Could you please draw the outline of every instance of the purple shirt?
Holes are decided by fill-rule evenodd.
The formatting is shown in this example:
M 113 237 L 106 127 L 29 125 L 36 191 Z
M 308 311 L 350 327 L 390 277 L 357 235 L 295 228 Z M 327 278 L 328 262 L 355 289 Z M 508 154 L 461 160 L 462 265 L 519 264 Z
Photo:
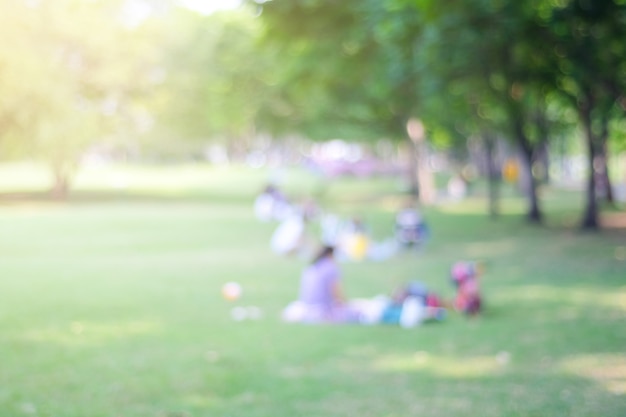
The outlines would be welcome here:
M 328 311 L 332 309 L 335 303 L 333 298 L 332 287 L 340 280 L 340 272 L 338 266 L 332 258 L 323 258 L 305 269 L 301 277 L 300 294 L 299 300 L 309 305 L 313 305 Z

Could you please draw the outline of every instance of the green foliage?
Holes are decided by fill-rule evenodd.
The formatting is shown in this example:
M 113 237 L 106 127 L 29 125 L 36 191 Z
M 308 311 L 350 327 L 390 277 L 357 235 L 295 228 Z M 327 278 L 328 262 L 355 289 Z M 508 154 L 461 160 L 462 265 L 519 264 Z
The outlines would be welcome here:
M 26 156 L 46 159 L 68 177 L 83 151 L 102 142 L 116 148 L 161 149 L 165 153 L 193 154 L 210 142 L 220 141 L 234 147 L 247 148 L 259 133 L 275 138 L 298 136 L 312 139 L 405 140 L 407 119 L 417 117 L 423 121 L 433 146 L 461 152 L 470 136 L 504 137 L 517 141 L 530 161 L 546 141 L 578 138 L 580 128 L 589 128 L 593 153 L 622 148 L 626 59 L 625 9 L 623 2 L 605 0 L 596 2 L 537 0 L 522 2 L 483 0 L 473 2 L 422 0 L 294 0 L 250 1 L 238 10 L 205 15 L 195 13 L 170 0 L 46 0 L 1 2 L 0 7 L 0 33 L 6 41 L 0 47 L 0 145 L 3 157 Z M 137 15 L 137 7 L 144 9 L 145 15 Z
M 310 126 L 328 126 L 323 130 L 355 133 L 349 136 L 371 139 L 386 137 L 394 139 L 405 137 L 405 124 L 415 106 L 412 54 L 406 43 L 397 41 L 408 36 L 415 25 L 413 14 L 402 19 L 403 13 L 385 2 L 274 1 L 263 5 L 262 17 L 267 23 L 266 38 L 279 45 L 290 59 L 284 61 L 284 74 L 280 87 L 286 100 L 295 111 L 288 115 L 295 127 L 310 133 Z
M 259 23 L 250 13 L 221 12 L 206 16 L 184 10 L 176 10 L 171 12 L 167 33 L 176 35 L 168 37 L 161 53 L 166 77 L 159 93 L 162 97 L 157 108 L 159 127 L 169 135 L 178 135 L 182 138 L 200 140 L 225 138 L 230 140 L 249 136 L 254 132 L 256 117 L 267 90 L 266 76 L 270 70 L 264 55 L 257 52 L 256 39 Z
M 0 97 L 0 135 L 5 140 L 1 143 L 15 155 L 27 156 L 49 162 L 59 181 L 67 182 L 82 154 L 93 144 L 104 142 L 111 136 L 123 129 L 127 138 L 137 123 L 133 100 L 150 84 L 149 77 L 145 77 L 145 71 L 150 69 L 145 53 L 147 49 L 138 27 L 128 27 L 123 19 L 123 1 L 110 1 L 88 2 L 76 0 L 10 2 L 0 14 L 0 26 L 8 39 L 16 42 L 6 42 L 0 50 Z

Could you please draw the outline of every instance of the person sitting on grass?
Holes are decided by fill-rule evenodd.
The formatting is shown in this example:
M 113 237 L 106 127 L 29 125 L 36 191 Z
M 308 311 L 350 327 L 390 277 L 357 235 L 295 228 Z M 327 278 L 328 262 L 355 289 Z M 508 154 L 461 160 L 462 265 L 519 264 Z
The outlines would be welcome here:
M 386 324 L 398 324 L 403 327 L 408 328 L 416 326 L 428 321 L 441 321 L 445 319 L 446 315 L 445 303 L 440 296 L 426 287 L 426 285 L 418 281 L 412 281 L 396 289 L 394 293 L 381 314 L 380 322 Z
M 454 309 L 469 316 L 474 316 L 480 313 L 482 309 L 482 298 L 480 292 L 478 280 L 482 267 L 481 265 L 473 262 L 465 262 L 461 261 L 454 264 L 451 269 L 451 275 L 452 281 L 456 288 L 457 292 L 454 302 Z
M 427 239 L 429 235 L 429 229 L 418 210 L 410 204 L 397 213 L 395 221 L 395 236 L 398 243 L 404 247 L 420 247 Z
M 301 276 L 298 300 L 289 304 L 282 313 L 283 320 L 290 322 L 317 323 L 336 323 L 359 322 L 359 313 L 348 305 L 346 301 L 341 283 L 341 273 L 334 256 L 335 252 L 334 246 L 327 246 L 322 247 L 311 263 L 304 270 Z
M 280 221 L 284 220 L 291 211 L 292 210 L 291 205 L 287 199 L 277 187 L 269 183 L 265 188 L 261 194 L 256 197 L 254 204 L 254 209 L 256 217 L 261 221 L 268 222 L 273 220 Z

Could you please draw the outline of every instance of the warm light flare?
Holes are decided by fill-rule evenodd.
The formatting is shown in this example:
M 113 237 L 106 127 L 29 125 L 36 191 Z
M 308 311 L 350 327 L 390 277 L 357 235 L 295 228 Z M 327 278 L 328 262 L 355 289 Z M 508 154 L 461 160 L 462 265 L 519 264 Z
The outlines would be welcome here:
M 224 10 L 235 9 L 241 5 L 241 0 L 179 0 L 179 2 L 182 6 L 199 12 L 203 14 L 210 14 L 220 10 Z

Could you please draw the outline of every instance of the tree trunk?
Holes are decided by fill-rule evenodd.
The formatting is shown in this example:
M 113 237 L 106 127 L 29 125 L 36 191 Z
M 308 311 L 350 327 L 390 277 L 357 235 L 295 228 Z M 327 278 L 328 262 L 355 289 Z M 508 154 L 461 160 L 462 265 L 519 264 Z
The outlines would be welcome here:
M 521 171 L 523 175 L 527 175 L 527 185 L 526 194 L 528 202 L 527 220 L 533 223 L 542 223 L 542 214 L 539 207 L 537 192 L 537 183 L 532 172 L 532 164 L 533 160 L 532 155 L 532 148 L 528 146 L 522 146 L 522 161 L 525 165 L 525 169 Z
M 533 168 L 538 162 L 541 169 L 540 176 L 537 180 L 540 183 L 546 184 L 550 182 L 550 168 L 548 140 L 549 134 L 549 125 L 546 114 L 545 109 L 539 108 L 536 113 L 536 125 L 540 140 L 539 144 L 534 147 L 533 156 L 533 162 L 532 160 Z
M 613 189 L 610 178 L 608 164 L 609 157 L 608 154 L 608 149 L 607 138 L 603 136 L 602 153 L 602 161 L 603 163 L 601 168 L 602 170 L 603 180 L 605 187 L 605 193 L 604 197 L 606 202 L 610 205 L 614 206 L 615 204 Z
M 615 206 L 615 200 L 613 191 L 613 187 L 611 181 L 609 173 L 608 164 L 607 158 L 605 156 L 604 161 L 605 165 L 604 170 L 604 179 L 606 186 L 606 191 L 605 200 L 609 205 L 614 206 Z
M 63 200 L 67 199 L 69 192 L 71 175 L 73 171 L 69 164 L 61 162 L 62 163 L 55 163 L 52 168 L 54 182 L 51 191 L 51 195 L 53 199 L 59 200 Z
M 591 230 L 596 230 L 599 228 L 597 203 L 596 194 L 596 176 L 595 163 L 597 155 L 593 133 L 591 125 L 591 106 L 587 105 L 581 109 L 581 118 L 583 125 L 588 152 L 588 179 L 587 183 L 585 207 L 583 217 L 581 224 L 581 228 Z
M 55 173 L 54 178 L 54 182 L 53 187 L 51 193 L 53 198 L 57 200 L 66 200 L 68 196 L 69 188 L 69 179 L 64 175 L 60 173 Z
M 516 140 L 520 148 L 522 156 L 521 161 L 525 166 L 521 173 L 522 175 L 526 175 L 527 186 L 525 191 L 528 201 L 528 209 L 526 217 L 529 222 L 538 224 L 542 222 L 542 214 L 539 205 L 537 193 L 537 183 L 533 175 L 532 171 L 533 155 L 534 151 L 533 147 L 524 133 L 521 121 L 517 120 L 514 123 L 514 131 Z
M 494 153 L 495 139 L 488 133 L 483 136 L 485 146 L 487 162 L 488 191 L 488 205 L 489 215 L 492 219 L 496 219 L 499 215 L 499 195 L 500 177 L 498 174 L 494 158 Z
M 409 184 L 409 190 L 412 197 L 417 201 L 419 197 L 418 170 L 418 153 L 416 145 L 409 139 L 408 143 L 409 157 L 408 171 L 407 173 Z
M 419 141 L 416 146 L 417 152 L 417 176 L 419 192 L 419 200 L 422 205 L 431 205 L 436 201 L 437 193 L 433 173 L 429 161 L 429 150 L 428 145 L 425 140 Z
M 429 162 L 429 152 L 428 145 L 425 138 L 425 130 L 421 120 L 414 118 L 409 118 L 406 123 L 406 129 L 409 137 L 414 145 L 415 162 L 417 166 L 417 183 L 419 202 L 425 205 L 432 204 L 436 198 L 436 189 L 432 171 Z

